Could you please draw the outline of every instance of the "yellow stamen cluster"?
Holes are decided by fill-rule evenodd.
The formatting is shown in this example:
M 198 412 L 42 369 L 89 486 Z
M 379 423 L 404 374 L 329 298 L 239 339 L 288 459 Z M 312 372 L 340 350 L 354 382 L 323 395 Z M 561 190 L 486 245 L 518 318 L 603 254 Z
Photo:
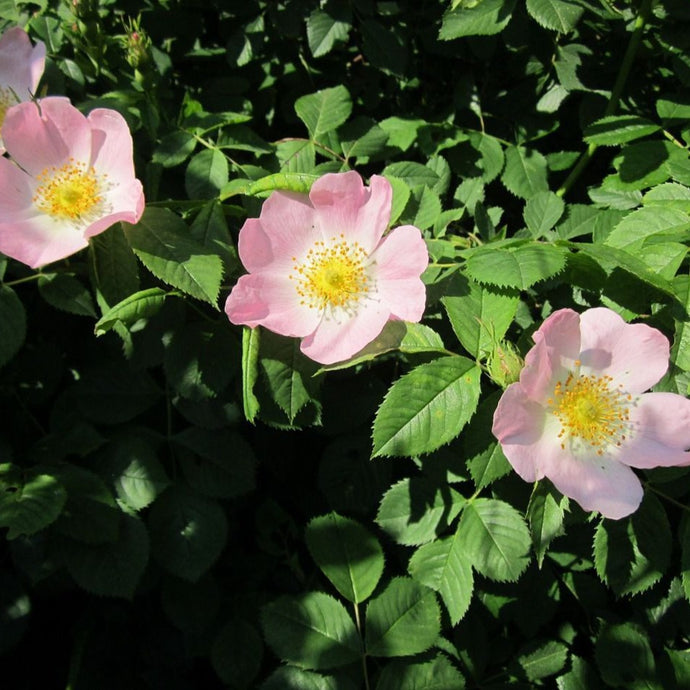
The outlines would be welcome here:
M 610 447 L 620 447 L 625 440 L 630 427 L 630 409 L 633 404 L 633 397 L 619 386 L 614 386 L 611 376 L 579 375 L 570 373 L 564 382 L 557 382 L 552 397 L 547 402 L 562 425 L 559 435 L 561 446 L 564 450 L 566 440 L 584 442 L 601 455 Z
M 0 127 L 3 124 L 7 110 L 12 106 L 17 104 L 19 102 L 15 94 L 10 88 L 0 87 Z
M 92 167 L 88 168 L 85 164 L 70 158 L 66 163 L 59 167 L 54 166 L 43 170 L 37 177 L 39 185 L 36 189 L 32 201 L 43 212 L 57 219 L 64 219 L 78 221 L 86 220 L 103 205 L 102 189 L 105 181 L 104 176 L 98 176 Z
M 370 279 L 367 273 L 367 254 L 358 242 L 347 242 L 342 234 L 338 237 L 333 237 L 329 242 L 317 241 L 302 259 L 293 258 L 294 266 L 289 278 L 295 281 L 296 289 L 303 305 L 319 310 L 336 308 L 355 309 L 362 298 L 366 297 L 371 289 Z

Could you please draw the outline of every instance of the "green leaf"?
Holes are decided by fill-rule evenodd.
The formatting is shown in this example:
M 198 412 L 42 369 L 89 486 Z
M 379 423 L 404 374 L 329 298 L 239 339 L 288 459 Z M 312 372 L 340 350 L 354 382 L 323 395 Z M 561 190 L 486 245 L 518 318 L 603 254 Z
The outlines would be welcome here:
M 461 0 L 458 7 L 449 11 L 444 16 L 439 35 L 440 40 L 450 40 L 466 36 L 483 35 L 491 35 L 499 33 L 506 27 L 511 18 L 515 4 L 515 0 L 484 0 L 468 2 Z
M 193 492 L 179 484 L 170 488 L 155 501 L 148 516 L 153 556 L 165 570 L 186 580 L 196 581 L 212 566 L 225 546 L 227 538 L 228 526 L 225 513 L 218 503 Z
M 528 200 L 540 192 L 548 191 L 547 173 L 548 167 L 546 159 L 539 151 L 519 146 L 509 146 L 505 151 L 506 162 L 504 170 L 501 176 L 501 180 L 508 190 L 517 196 Z
M 112 226 L 106 231 L 90 239 L 91 269 L 93 282 L 96 289 L 99 304 L 104 311 L 128 297 L 139 290 L 139 284 L 138 264 L 135 256 L 125 237 L 124 230 L 129 224 L 120 223 Z
M 439 654 L 431 661 L 424 663 L 412 663 L 402 660 L 395 660 L 383 669 L 375 690 L 462 690 L 465 686 L 465 681 L 462 675 L 445 656 Z
M 359 165 L 368 162 L 369 158 L 384 151 L 389 137 L 388 133 L 371 118 L 361 116 L 345 124 L 340 130 L 340 145 L 346 159 L 355 159 Z
M 330 52 L 336 42 L 343 41 L 347 39 L 351 25 L 351 16 L 348 8 L 334 16 L 332 7 L 327 7 L 328 12 L 320 9 L 313 10 L 306 20 L 308 44 L 314 58 L 323 56 Z
M 614 146 L 623 144 L 659 131 L 660 127 L 646 118 L 634 115 L 618 115 L 604 117 L 587 126 L 584 131 L 584 138 L 587 143 L 604 146 Z
M 618 624 L 605 624 L 596 640 L 595 657 L 600 676 L 609 686 L 624 687 L 628 690 L 662 690 L 662 686 L 654 681 L 655 675 L 655 661 L 647 636 L 630 622 Z
M 372 456 L 413 456 L 431 452 L 456 437 L 475 411 L 480 393 L 480 370 L 474 362 L 463 357 L 443 357 L 419 366 L 396 381 L 386 395 L 376 415 L 373 428 L 373 447 Z
M 160 280 L 216 307 L 223 271 L 222 261 L 219 257 L 190 238 L 187 224 L 169 209 L 148 206 L 138 224 L 125 226 L 125 234 L 133 250 L 145 266 Z
M 70 573 L 79 586 L 92 594 L 132 599 L 148 562 L 149 550 L 149 540 L 145 526 L 139 519 L 121 512 L 117 540 L 94 545 L 90 545 L 68 539 L 60 540 L 60 552 Z
M 349 118 L 352 110 L 352 102 L 349 92 L 343 85 L 321 90 L 301 97 L 296 100 L 294 105 L 295 111 L 298 116 L 306 126 L 312 140 L 319 141 L 326 134 L 335 130 Z
M 656 102 L 656 111 L 658 115 L 664 122 L 664 126 L 676 126 L 680 124 L 684 124 L 690 121 L 690 104 L 687 95 L 683 94 L 672 97 L 662 98 Z
M 78 315 L 96 317 L 96 312 L 91 295 L 85 286 L 78 280 L 74 274 L 60 273 L 44 273 L 39 276 L 38 288 L 43 299 L 57 309 Z
M 17 352 L 24 342 L 26 334 L 26 315 L 24 306 L 12 288 L 5 285 L 0 285 L 0 367 L 7 363 Z
M 528 680 L 533 683 L 543 678 L 554 675 L 562 671 L 566 664 L 568 655 L 568 649 L 565 644 L 559 641 L 551 640 L 538 646 L 534 651 L 527 652 L 520 655 L 517 661 Z
M 278 190 L 289 191 L 302 194 L 308 194 L 313 184 L 319 177 L 318 175 L 295 172 L 282 172 L 263 177 L 248 185 L 244 193 L 251 196 L 261 195 Z
M 361 654 L 361 642 L 354 624 L 343 605 L 332 597 L 321 592 L 308 592 L 296 597 L 285 596 L 264 606 L 261 612 L 261 621 L 265 640 L 278 657 L 302 668 L 321 670 L 346 665 L 358 660 Z
M 686 239 L 690 225 L 690 216 L 682 211 L 664 206 L 644 206 L 626 215 L 610 233 L 604 241 L 606 245 L 623 249 L 633 254 L 638 253 L 650 238 L 674 240 L 679 241 Z
M 390 164 L 385 167 L 382 174 L 386 177 L 396 178 L 404 181 L 409 188 L 413 190 L 425 187 L 433 188 L 439 182 L 439 177 L 437 173 L 429 167 L 413 161 L 399 161 Z
M 590 664 L 581 658 L 571 654 L 570 663 L 571 669 L 565 674 L 558 677 L 556 681 L 558 690 L 593 690 L 600 687 L 599 678 Z
M 242 336 L 242 394 L 244 417 L 253 424 L 259 412 L 260 407 L 258 399 L 254 393 L 254 389 L 258 376 L 259 346 L 260 348 L 260 328 L 255 328 L 243 327 Z
M 528 229 L 535 240 L 545 236 L 556 224 L 564 213 L 565 207 L 563 200 L 554 193 L 550 191 L 544 191 L 538 193 L 527 201 L 524 209 L 523 216 Z
M 424 187 L 420 198 L 419 203 L 413 222 L 414 225 L 421 230 L 425 230 L 431 227 L 441 212 L 442 207 L 440 199 L 438 195 L 428 187 Z
M 413 579 L 439 592 L 446 608 L 452 625 L 457 625 L 469 607 L 472 597 L 474 583 L 471 564 L 464 554 L 464 549 L 456 534 L 422 545 L 413 555 L 408 566 L 408 571 Z
M 637 594 L 654 585 L 664 574 L 670 562 L 672 543 L 670 527 L 664 508 L 652 493 L 647 492 L 639 509 L 631 516 L 622 520 L 602 520 L 596 530 L 594 540 L 594 561 L 597 573 L 602 580 L 619 596 Z
M 529 13 L 540 25 L 548 29 L 562 33 L 569 33 L 577 24 L 584 11 L 582 7 L 568 0 L 527 0 L 526 6 Z
M 219 631 L 214 640 L 211 649 L 210 659 L 214 669 L 223 682 L 238 690 L 245 690 L 251 687 L 255 687 L 254 682 L 260 670 L 263 656 L 263 644 L 261 636 L 254 626 L 241 619 L 235 619 L 228 623 Z
M 486 356 L 503 337 L 513 320 L 519 303 L 518 295 L 486 288 L 458 273 L 453 278 L 448 294 L 441 299 L 454 332 L 467 352 L 475 358 Z
M 538 282 L 554 276 L 561 272 L 566 264 L 567 252 L 563 248 L 552 245 L 539 243 L 530 243 L 515 246 L 499 247 L 488 244 L 473 252 L 467 259 L 465 269 L 469 277 L 482 284 L 494 285 L 500 288 L 526 289 Z
M 182 163 L 194 151 L 197 141 L 192 134 L 185 131 L 175 131 L 163 137 L 154 150 L 152 158 L 152 162 L 160 164 L 165 168 L 173 167 Z
M 389 321 L 379 335 L 351 358 L 344 361 L 322 367 L 320 371 L 330 371 L 352 367 L 363 362 L 369 361 L 384 353 L 396 350 L 406 354 L 437 353 L 446 354 L 447 352 L 440 337 L 434 330 L 422 324 L 402 321 Z
M 225 155 L 217 149 L 205 149 L 193 156 L 188 165 L 185 172 L 185 188 L 190 199 L 203 199 L 217 197 L 224 186 L 228 183 L 229 175 L 228 161 Z
M 235 431 L 226 428 L 218 429 L 203 429 L 199 427 L 190 427 L 172 437 L 176 450 L 180 451 L 180 463 L 185 477 L 192 488 L 207 496 L 215 498 L 233 498 L 250 492 L 256 486 L 256 458 L 252 447 Z M 183 455 L 182 448 L 190 452 Z
M 144 438 L 133 435 L 124 435 L 115 438 L 107 448 L 105 465 L 107 474 L 119 499 L 132 510 L 138 511 L 150 505 L 171 483 L 166 474 L 155 450 Z
M 226 274 L 234 275 L 241 272 L 241 264 L 235 248 L 231 239 L 222 205 L 219 200 L 214 199 L 203 206 L 195 218 L 189 229 L 190 236 L 207 249 L 219 255 L 223 262 Z
M 305 533 L 306 544 L 312 557 L 322 571 L 343 597 L 357 605 L 371 596 L 381 576 L 384 566 L 383 551 L 377 539 L 370 532 L 357 522 L 333 512 L 327 515 L 315 518 L 308 524 Z
M 474 568 L 490 579 L 498 581 L 516 581 L 529 563 L 530 534 L 522 516 L 516 509 L 504 502 L 496 499 L 478 498 L 466 505 L 459 524 L 457 537 Z
M 690 188 L 684 185 L 674 182 L 669 182 L 658 185 L 649 190 L 642 198 L 642 204 L 646 207 L 660 207 L 666 209 L 675 209 L 686 213 L 690 213 Z
M 622 270 L 639 280 L 655 288 L 673 299 L 677 299 L 671 283 L 646 265 L 643 260 L 625 250 L 614 247 L 607 246 L 601 243 L 593 244 L 577 243 L 577 250 L 590 257 L 609 275 L 618 270 Z
M 367 655 L 388 657 L 399 656 L 408 656 L 426 651 L 434 644 L 440 632 L 440 610 L 434 591 L 409 578 L 398 577 L 392 579 L 387 588 L 367 605 L 365 630 L 366 649 Z
M 43 529 L 55 521 L 61 513 L 67 500 L 67 492 L 61 483 L 53 475 L 33 473 L 23 476 L 19 468 L 6 464 L 0 466 L 0 527 L 8 527 L 7 538 L 14 539 L 21 535 L 31 535 Z
M 596 217 L 602 213 L 600 209 L 590 205 L 580 204 L 569 204 L 566 211 L 566 218 L 556 227 L 556 231 L 560 239 L 569 239 L 592 234 Z
M 159 288 L 150 288 L 135 293 L 126 298 L 104 313 L 94 326 L 95 335 L 100 336 L 113 329 L 117 323 L 121 323 L 128 327 L 142 319 L 147 319 L 155 315 L 161 308 L 165 300 L 171 294 Z
M 284 413 L 291 424 L 300 411 L 310 403 L 314 403 L 318 407 L 318 391 L 322 380 L 314 377 L 319 365 L 302 354 L 298 339 L 278 336 L 269 331 L 264 331 L 262 338 L 259 363 L 268 389 L 273 400 Z
M 567 507 L 567 499 L 560 495 L 546 479 L 535 484 L 527 510 L 527 516 L 532 538 L 532 542 L 538 565 L 541 568 L 545 554 L 552 540 L 564 533 L 563 525 L 564 517 L 564 502 Z
M 690 371 L 690 279 L 680 284 L 678 291 L 679 302 L 684 306 L 685 312 L 682 318 L 676 318 L 673 342 L 671 353 L 671 360 L 678 367 L 684 371 Z
M 293 666 L 280 666 L 260 687 L 260 690 L 355 690 L 355 686 L 345 683 L 341 677 L 327 676 Z
M 414 477 L 400 480 L 387 491 L 382 500 L 376 518 L 376 523 L 393 539 L 399 544 L 414 546 L 432 541 L 440 533 L 445 530 L 459 513 L 464 503 L 464 498 L 451 487 L 438 487 L 425 477 Z

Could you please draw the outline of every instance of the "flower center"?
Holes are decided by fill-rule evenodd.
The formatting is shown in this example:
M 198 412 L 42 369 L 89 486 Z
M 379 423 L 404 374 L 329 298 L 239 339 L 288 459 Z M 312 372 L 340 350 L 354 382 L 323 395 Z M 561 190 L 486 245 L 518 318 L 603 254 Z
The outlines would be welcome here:
M 294 266 L 289 278 L 295 281 L 296 288 L 302 304 L 315 309 L 339 308 L 354 310 L 361 300 L 368 295 L 372 287 L 367 271 L 367 254 L 358 242 L 346 242 L 341 234 L 339 238 L 331 238 L 330 242 L 317 241 L 300 262 L 293 256 Z
M 106 181 L 106 175 L 97 175 L 93 168 L 71 158 L 68 162 L 59 167 L 54 166 L 43 170 L 37 177 L 39 184 L 35 191 L 33 202 L 40 210 L 54 218 L 82 221 L 98 215 L 98 211 L 102 211 L 104 202 L 102 191 Z
M 565 449 L 565 438 L 586 443 L 601 456 L 610 445 L 621 446 L 626 439 L 626 433 L 630 430 L 629 412 L 634 403 L 632 395 L 623 391 L 622 386 L 614 387 L 611 376 L 577 375 L 570 373 L 564 383 L 558 382 L 555 387 L 553 395 L 548 401 L 561 425 L 559 436 L 561 440 L 561 447 Z
M 12 106 L 18 103 L 19 101 L 11 88 L 0 87 L 0 128 L 4 121 L 7 110 Z

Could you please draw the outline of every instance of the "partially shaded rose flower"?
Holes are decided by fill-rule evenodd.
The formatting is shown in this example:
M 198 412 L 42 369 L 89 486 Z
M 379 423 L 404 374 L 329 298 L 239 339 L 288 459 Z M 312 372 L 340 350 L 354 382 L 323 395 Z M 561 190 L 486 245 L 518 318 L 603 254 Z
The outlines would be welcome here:
M 669 342 L 659 331 L 643 324 L 627 324 L 614 312 L 605 308 L 594 308 L 580 315 L 569 309 L 555 311 L 534 334 L 535 346 L 528 352 L 519 381 L 507 387 L 494 414 L 493 431 L 512 466 L 524 480 L 532 482 L 547 476 L 562 493 L 576 501 L 586 510 L 596 510 L 608 518 L 619 519 L 635 511 L 641 502 L 643 491 L 639 480 L 631 468 L 690 465 L 690 400 L 677 394 L 645 392 L 662 378 L 668 368 Z
M 46 49 L 44 42 L 38 41 L 34 47 L 27 33 L 21 27 L 13 27 L 2 34 L 0 38 L 0 128 L 2 126 L 7 110 L 17 103 L 30 100 L 34 95 L 39 82 L 44 70 Z M 0 138 L 0 154 L 5 150 Z
M 141 184 L 134 175 L 132 138 L 124 118 L 112 109 L 95 109 L 86 118 L 66 98 L 50 97 L 35 103 L 27 101 L 8 110 L 2 130 L 3 137 L 11 159 L 0 158 L 0 251 L 32 267 L 38 267 L 70 255 L 87 246 L 89 238 L 102 232 L 118 221 L 137 222 L 143 212 L 144 198 Z
M 279 334 L 302 338 L 301 348 L 305 355 L 318 362 L 328 364 L 348 359 L 378 336 L 389 319 L 420 321 L 424 310 L 426 293 L 420 276 L 428 264 L 428 253 L 419 229 L 410 225 L 398 227 L 383 237 L 390 218 L 392 194 L 390 183 L 383 177 L 373 176 L 367 189 L 357 172 L 326 174 L 315 182 L 308 196 L 285 192 L 274 192 L 263 205 L 260 217 L 246 220 L 239 234 L 239 255 L 249 274 L 241 277 L 227 299 L 225 310 L 231 322 L 255 327 L 261 325 Z

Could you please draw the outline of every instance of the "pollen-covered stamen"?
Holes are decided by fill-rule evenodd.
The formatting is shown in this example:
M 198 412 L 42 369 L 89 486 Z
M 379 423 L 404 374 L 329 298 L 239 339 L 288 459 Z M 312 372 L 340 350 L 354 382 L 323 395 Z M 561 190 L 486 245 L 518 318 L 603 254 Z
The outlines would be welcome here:
M 610 376 L 579 375 L 570 373 L 564 382 L 558 382 L 548 403 L 561 425 L 559 436 L 563 449 L 567 440 L 584 442 L 601 455 L 609 448 L 621 446 L 630 432 L 630 411 L 634 404 L 633 396 L 623 390 L 621 386 L 615 387 Z
M 347 242 L 342 234 L 327 242 L 317 241 L 300 260 L 293 256 L 294 266 L 289 278 L 295 282 L 296 289 L 303 305 L 319 310 L 338 308 L 353 311 L 365 297 L 371 292 L 372 286 L 367 270 L 369 264 L 367 254 L 358 242 Z
M 39 184 L 35 191 L 32 201 L 41 211 L 54 218 L 77 221 L 87 221 L 92 217 L 102 215 L 104 203 L 103 191 L 107 186 L 107 176 L 97 174 L 94 169 L 83 163 L 70 158 L 65 164 L 44 169 L 37 177 Z

